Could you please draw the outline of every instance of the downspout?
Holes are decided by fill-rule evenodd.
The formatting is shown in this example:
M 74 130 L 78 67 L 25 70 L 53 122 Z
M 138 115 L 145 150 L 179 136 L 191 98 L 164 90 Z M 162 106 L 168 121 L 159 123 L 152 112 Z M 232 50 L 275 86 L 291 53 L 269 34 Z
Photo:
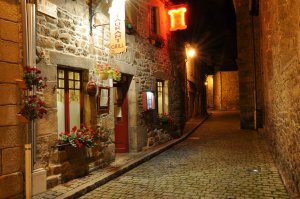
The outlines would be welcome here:
M 21 0 L 22 23 L 23 51 L 23 67 L 28 66 L 35 67 L 35 9 L 35 4 L 31 4 L 26 1 L 28 0 Z M 33 120 L 28 128 L 26 138 L 26 142 L 24 146 L 25 152 L 25 198 L 30 199 L 32 195 L 32 170 L 36 155 L 35 152 L 35 145 L 36 147 L 35 140 L 36 136 L 35 135 L 35 124 Z M 35 87 L 32 91 L 26 91 L 25 95 L 35 94 Z M 33 144 L 33 150 L 31 149 Z
M 220 110 L 222 110 L 222 73 L 220 70 Z
M 255 38 L 255 32 L 254 27 L 255 29 L 254 22 L 254 16 L 251 16 L 252 24 L 252 31 L 253 47 L 253 61 L 254 71 L 253 75 L 254 81 L 253 91 L 254 103 L 254 130 L 258 129 L 257 128 L 257 91 L 256 68 L 256 55 Z

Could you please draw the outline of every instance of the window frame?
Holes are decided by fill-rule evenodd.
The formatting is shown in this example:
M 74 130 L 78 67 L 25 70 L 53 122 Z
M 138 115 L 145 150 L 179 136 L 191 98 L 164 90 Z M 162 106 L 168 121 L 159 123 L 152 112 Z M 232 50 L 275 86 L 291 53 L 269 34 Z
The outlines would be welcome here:
M 165 113 L 165 99 L 164 80 L 158 79 L 156 81 L 156 98 L 157 110 L 157 114 L 159 114 L 159 102 L 158 98 L 159 94 L 158 84 L 159 82 L 163 84 L 161 84 L 162 86 L 161 85 L 162 92 L 161 90 L 162 94 L 161 92 L 162 98 L 161 102 L 162 104 L 162 113 Z
M 157 6 L 151 6 L 150 9 L 150 29 L 149 33 L 150 31 L 150 36 L 156 35 L 160 35 L 160 14 L 159 7 Z
M 69 98 L 70 100 L 69 91 L 72 90 L 79 90 L 80 92 L 79 96 L 80 116 L 80 124 L 84 123 L 83 122 L 83 94 L 84 96 L 83 89 L 83 71 L 61 66 L 57 67 L 57 88 L 55 89 L 63 89 L 64 91 L 64 99 L 65 127 L 65 131 L 70 132 L 70 131 L 72 127 L 70 127 L 70 107 Z M 79 73 L 79 77 L 80 87 L 81 88 L 77 89 L 74 87 L 74 89 L 70 89 L 69 86 L 69 72 L 74 72 Z M 59 70 L 65 71 L 64 72 L 64 78 L 59 78 Z M 59 87 L 59 80 L 64 80 L 64 88 Z M 75 78 L 74 81 L 76 81 Z

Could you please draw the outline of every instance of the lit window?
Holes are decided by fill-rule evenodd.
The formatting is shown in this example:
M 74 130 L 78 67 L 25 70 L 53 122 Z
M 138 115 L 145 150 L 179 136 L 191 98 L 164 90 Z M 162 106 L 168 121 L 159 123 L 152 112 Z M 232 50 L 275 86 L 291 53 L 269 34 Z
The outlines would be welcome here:
M 59 68 L 57 72 L 57 106 L 58 128 L 58 133 L 66 131 L 70 131 L 71 128 L 76 125 L 78 128 L 82 122 L 82 83 L 81 72 L 77 71 Z
M 157 87 L 156 89 L 157 93 L 156 98 L 157 104 L 157 108 L 158 114 L 168 113 L 168 81 L 157 80 Z

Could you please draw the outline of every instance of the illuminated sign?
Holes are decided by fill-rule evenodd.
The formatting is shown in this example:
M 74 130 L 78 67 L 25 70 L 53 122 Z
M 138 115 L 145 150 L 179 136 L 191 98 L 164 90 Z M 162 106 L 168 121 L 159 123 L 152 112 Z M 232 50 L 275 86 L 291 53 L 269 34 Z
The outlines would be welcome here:
M 183 8 L 169 10 L 168 13 L 170 16 L 171 20 L 171 24 L 170 31 L 182 30 L 187 28 L 186 24 L 185 23 L 185 16 L 186 8 L 183 7 Z
M 125 31 L 125 0 L 114 0 L 112 4 L 112 6 L 109 11 L 110 17 L 110 53 L 112 54 L 116 54 L 121 53 L 126 51 Z

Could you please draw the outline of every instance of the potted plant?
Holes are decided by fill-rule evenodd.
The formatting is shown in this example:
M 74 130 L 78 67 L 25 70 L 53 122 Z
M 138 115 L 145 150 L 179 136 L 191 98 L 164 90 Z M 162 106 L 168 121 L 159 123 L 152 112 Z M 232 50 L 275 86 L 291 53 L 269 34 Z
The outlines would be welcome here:
M 41 70 L 35 67 L 31 67 L 27 66 L 23 68 L 25 69 L 24 70 L 23 79 L 25 82 L 27 89 L 32 90 L 34 85 L 36 89 L 39 90 L 46 88 L 47 86 L 46 81 L 47 83 L 47 78 L 41 76 Z
M 97 64 L 96 66 L 96 70 L 100 78 L 103 80 L 107 79 L 109 76 L 113 78 L 113 80 L 118 81 L 122 80 L 121 79 L 121 72 L 115 67 L 113 67 L 108 64 Z
M 127 16 L 125 22 L 126 33 L 130 35 L 134 33 L 135 33 L 135 31 L 131 22 L 128 18 Z
M 79 129 L 77 126 L 74 126 L 71 131 L 72 132 L 63 132 L 59 134 L 58 142 L 59 142 L 58 146 L 65 145 L 70 145 L 75 148 L 81 148 L 84 146 L 88 147 L 89 148 L 94 147 L 96 144 L 95 140 L 96 138 L 96 134 L 91 128 L 87 128 L 86 126 L 82 124 Z
M 171 124 L 173 121 L 173 119 L 169 114 L 165 113 L 161 113 L 163 114 L 159 114 L 158 118 L 161 124 L 163 125 L 167 124 Z
M 23 107 L 22 107 L 20 112 L 19 113 L 29 120 L 33 120 L 38 118 L 42 119 L 43 117 L 47 112 L 45 104 L 45 102 L 35 95 L 29 95 L 24 98 L 24 102 Z

